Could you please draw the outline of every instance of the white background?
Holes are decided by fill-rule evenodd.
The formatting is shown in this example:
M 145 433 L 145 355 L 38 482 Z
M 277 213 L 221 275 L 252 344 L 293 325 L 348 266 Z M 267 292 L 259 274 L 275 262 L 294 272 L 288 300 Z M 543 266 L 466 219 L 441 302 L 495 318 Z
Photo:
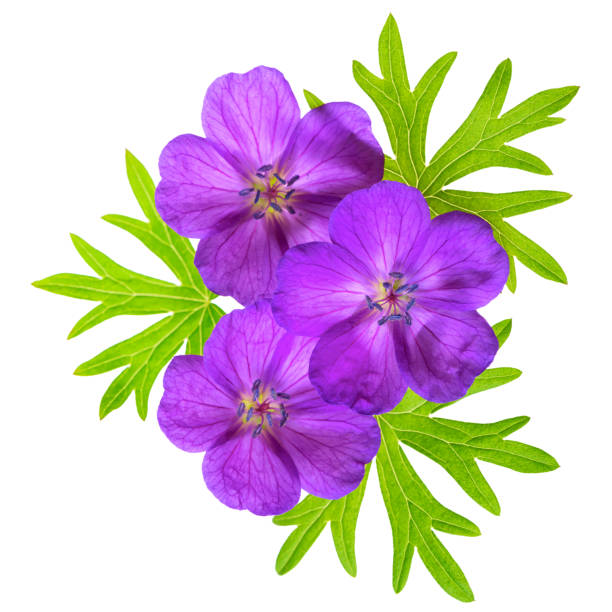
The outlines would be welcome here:
M 610 129 L 609 22 L 597 2 L 302 2 L 124 2 L 6 2 L 0 17 L 1 84 L 2 252 L 3 290 L 0 548 L 0 608 L 7 611 L 320 610 L 471 610 L 609 610 L 610 420 Z M 411 452 L 409 456 L 437 498 L 476 522 L 484 534 L 477 538 L 440 535 L 469 578 L 477 602 L 461 605 L 438 588 L 416 555 L 406 589 L 398 596 L 391 589 L 391 535 L 373 473 L 357 528 L 358 578 L 352 580 L 339 566 L 327 530 L 296 569 L 282 578 L 273 571 L 276 553 L 289 532 L 266 519 L 227 509 L 215 500 L 202 483 L 199 456 L 180 452 L 161 435 L 154 416 L 161 386 L 152 390 L 150 419 L 141 422 L 132 399 L 101 423 L 97 415 L 99 397 L 117 372 L 90 378 L 73 377 L 76 365 L 156 319 L 125 317 L 107 322 L 68 343 L 65 338 L 72 325 L 92 304 L 34 290 L 28 283 L 57 272 L 89 272 L 72 247 L 67 234 L 74 231 L 123 264 L 142 272 L 167 277 L 163 266 L 130 236 L 99 219 L 105 213 L 141 216 L 124 175 L 124 147 L 130 148 L 158 178 L 155 161 L 165 143 L 180 132 L 201 133 L 199 119 L 204 89 L 217 75 L 265 64 L 281 68 L 298 94 L 304 86 L 326 100 L 349 100 L 363 105 L 372 115 L 377 136 L 389 150 L 381 121 L 371 102 L 352 80 L 350 60 L 357 58 L 377 73 L 377 37 L 390 10 L 401 29 L 412 86 L 432 62 L 450 49 L 460 51 L 432 112 L 428 146 L 429 157 L 463 120 L 498 62 L 510 56 L 515 70 L 505 109 L 544 88 L 580 84 L 578 97 L 561 114 L 568 122 L 525 137 L 516 144 L 542 157 L 555 172 L 550 178 L 509 170 L 485 171 L 462 180 L 456 187 L 497 191 L 540 187 L 570 191 L 575 197 L 555 208 L 516 218 L 516 226 L 555 255 L 568 273 L 569 287 L 546 281 L 520 266 L 516 296 L 507 293 L 485 312 L 492 322 L 512 316 L 515 330 L 495 363 L 522 368 L 524 375 L 511 385 L 471 398 L 443 415 L 486 422 L 527 413 L 533 420 L 513 438 L 541 446 L 553 454 L 563 467 L 550 474 L 524 475 L 483 463 L 503 508 L 496 518 L 472 502 L 440 468 Z

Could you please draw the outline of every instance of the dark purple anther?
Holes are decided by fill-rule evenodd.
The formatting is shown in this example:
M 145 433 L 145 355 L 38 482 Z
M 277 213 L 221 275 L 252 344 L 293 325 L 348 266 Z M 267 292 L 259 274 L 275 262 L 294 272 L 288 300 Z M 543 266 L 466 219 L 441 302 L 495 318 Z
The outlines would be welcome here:
M 388 315 L 387 320 L 391 321 L 400 320 L 404 317 L 400 314 L 394 314 L 389 316 Z
M 383 309 L 382 306 L 378 303 L 377 302 L 373 302 L 373 306 L 382 313 Z
M 296 211 L 295 210 L 291 205 L 287 205 L 286 208 L 290 214 L 294 215 Z
M 271 427 L 273 426 L 272 417 L 270 413 L 266 413 L 266 418 L 269 425 Z
M 382 285 L 384 289 L 388 291 L 390 290 L 392 286 L 391 283 L 387 282 L 383 282 Z
M 241 418 L 244 413 L 245 409 L 245 403 L 243 402 L 242 401 L 239 405 L 237 412 L 237 416 Z
M 259 211 L 253 214 L 254 219 L 260 219 L 264 217 L 265 215 L 265 211 Z
M 240 190 L 239 193 L 240 196 L 244 196 L 249 194 L 254 191 L 254 188 L 247 188 Z
M 280 177 L 278 173 L 274 173 L 273 175 L 281 184 L 285 185 L 286 183 L 286 181 L 282 178 Z
M 271 388 L 270 393 L 273 399 L 276 400 L 277 398 L 277 394 L 274 388 Z
M 257 177 L 261 178 L 265 178 L 265 174 L 258 172 L 256 174 Z
M 253 385 L 252 389 L 253 395 L 253 400 L 256 401 L 258 400 L 259 396 L 261 380 L 257 378 Z
M 250 407 L 247 413 L 246 420 L 246 422 L 249 422 L 253 415 L 254 409 L 253 407 Z
M 284 404 L 280 404 L 280 409 L 282 417 L 286 419 L 288 415 L 288 414 L 285 408 Z
M 280 427 L 283 427 L 287 421 L 288 417 L 288 414 L 285 412 L 282 416 L 280 423 Z
M 287 182 L 287 186 L 289 186 L 289 187 L 293 184 L 299 179 L 299 175 L 295 175 Z
M 271 200 L 269 204 L 271 208 L 277 212 L 281 213 L 283 212 L 281 207 L 275 202 Z
M 291 190 L 285 194 L 285 200 L 288 200 L 295 191 L 293 188 L 292 190 Z
M 381 326 L 387 322 L 388 318 L 389 317 L 384 316 L 378 320 L 378 325 Z
M 366 299 L 369 311 L 370 309 L 371 311 L 374 307 L 374 304 L 369 296 L 366 295 Z
M 412 324 L 412 319 L 409 313 L 406 312 L 404 315 L 405 324 L 410 325 Z
M 399 279 L 403 277 L 403 273 L 399 272 L 390 272 L 389 275 L 390 276 L 394 278 Z
M 414 297 L 411 297 L 411 298 L 408 303 L 406 307 L 406 311 L 407 311 L 414 305 L 415 301 L 416 301 Z
M 286 393 L 282 392 L 279 392 L 277 393 L 278 397 L 288 400 L 289 398 L 290 400 L 290 395 Z
M 254 203 L 257 204 L 259 200 L 261 195 L 261 191 L 259 190 L 258 189 L 255 198 Z
M 264 165 L 259 168 L 258 168 L 257 172 L 266 172 L 272 169 L 272 164 L 268 164 Z
M 262 423 L 261 423 L 257 425 L 257 427 L 253 430 L 252 437 L 254 438 L 260 435 L 262 432 L 263 427 Z

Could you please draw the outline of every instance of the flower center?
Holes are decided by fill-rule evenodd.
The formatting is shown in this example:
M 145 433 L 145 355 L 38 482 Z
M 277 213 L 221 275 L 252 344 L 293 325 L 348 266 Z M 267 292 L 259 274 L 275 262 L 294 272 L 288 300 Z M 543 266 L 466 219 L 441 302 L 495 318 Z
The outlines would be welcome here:
M 418 284 L 407 282 L 402 272 L 390 272 L 387 280 L 381 282 L 378 294 L 373 298 L 366 294 L 366 300 L 369 310 L 378 310 L 382 315 L 377 324 L 382 325 L 391 321 L 399 321 L 403 320 L 407 325 L 411 325 L 412 319 L 409 311 L 415 303 L 416 299 L 413 294 L 418 288 Z
M 251 204 L 253 211 L 253 219 L 263 219 L 268 211 L 271 214 L 281 214 L 285 211 L 292 215 L 296 212 L 293 206 L 287 201 L 294 195 L 295 191 L 291 186 L 299 179 L 299 175 L 295 175 L 288 179 L 284 178 L 277 171 L 273 172 L 273 164 L 266 164 L 257 169 L 251 185 L 241 190 L 238 195 L 253 197 Z
M 286 402 L 291 397 L 286 393 L 277 391 L 273 388 L 267 389 L 262 383 L 261 379 L 256 379 L 252 386 L 250 394 L 246 393 L 239 405 L 237 411 L 237 415 L 245 424 L 252 423 L 252 436 L 257 438 L 264 430 L 266 426 L 272 428 L 275 424 L 283 428 L 289 416 L 286 407 Z

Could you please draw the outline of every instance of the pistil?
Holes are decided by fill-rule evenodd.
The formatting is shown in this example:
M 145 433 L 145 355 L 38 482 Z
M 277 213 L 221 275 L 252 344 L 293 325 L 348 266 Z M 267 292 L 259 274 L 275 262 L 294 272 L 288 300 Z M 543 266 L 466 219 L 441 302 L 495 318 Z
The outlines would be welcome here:
M 251 195 L 255 192 L 252 205 L 258 207 L 253 213 L 253 219 L 258 220 L 264 218 L 267 211 L 272 211 L 275 213 L 281 214 L 286 211 L 291 215 L 296 214 L 296 209 L 291 205 L 286 202 L 295 195 L 296 189 L 290 188 L 301 177 L 297 174 L 286 180 L 278 171 L 270 173 L 273 169 L 273 164 L 264 164 L 257 169 L 255 176 L 261 181 L 255 181 L 253 185 L 240 190 L 238 193 L 242 197 Z
M 406 325 L 412 325 L 412 318 L 408 311 L 414 306 L 416 299 L 413 294 L 418 288 L 418 284 L 404 282 L 404 273 L 393 271 L 388 273 L 390 280 L 385 280 L 381 284 L 384 291 L 384 295 L 378 299 L 374 299 L 366 294 L 366 302 L 369 310 L 377 310 L 383 314 L 377 321 L 378 325 L 381 326 L 388 322 L 403 320 Z
M 237 415 L 246 424 L 252 421 L 256 424 L 252 431 L 252 436 L 256 437 L 260 435 L 264 432 L 266 427 L 273 428 L 275 424 L 273 417 L 278 417 L 278 426 L 283 427 L 287 422 L 289 415 L 286 408 L 285 401 L 290 400 L 290 395 L 281 391 L 277 391 L 273 388 L 267 389 L 260 379 L 256 379 L 252 385 L 249 395 L 238 404 Z

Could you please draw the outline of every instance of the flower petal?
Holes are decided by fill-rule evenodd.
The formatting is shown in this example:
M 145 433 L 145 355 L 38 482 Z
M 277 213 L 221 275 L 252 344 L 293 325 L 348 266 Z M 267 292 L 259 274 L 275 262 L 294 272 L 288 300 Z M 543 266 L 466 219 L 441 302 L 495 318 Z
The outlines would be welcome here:
M 329 219 L 340 198 L 321 195 L 298 192 L 292 195 L 288 203 L 295 209 L 295 215 L 285 215 L 283 226 L 289 247 L 310 242 L 322 241 L 329 242 Z
M 247 509 L 257 515 L 269 515 L 282 513 L 290 509 L 300 500 L 300 480 L 294 464 L 285 451 L 266 433 L 253 439 L 249 430 L 243 429 L 238 435 L 211 449 L 206 453 L 203 463 L 203 477 L 210 491 L 223 503 L 232 508 Z
M 294 335 L 284 331 L 275 347 L 274 353 L 271 358 L 267 360 L 266 367 L 263 378 L 269 386 L 279 391 L 290 394 L 292 403 L 305 396 L 310 397 L 311 392 L 316 394 L 308 378 L 308 369 L 311 353 L 318 339 L 310 337 Z
M 324 195 L 336 202 L 352 191 L 369 186 L 381 180 L 383 175 L 384 157 L 382 150 L 372 133 L 370 119 L 366 112 L 358 106 L 345 102 L 337 102 L 323 105 L 310 111 L 300 120 L 282 157 L 280 166 L 284 174 L 288 177 L 299 175 L 299 179 L 296 184 L 297 191 L 302 193 Z
M 287 248 L 286 238 L 277 220 L 268 215 L 264 218 L 257 220 L 248 215 L 211 233 L 204 239 L 199 242 L 195 258 L 195 263 L 207 287 L 212 291 L 221 295 L 230 295 L 245 306 L 259 299 L 271 297 L 276 285 L 276 268 L 282 255 Z
M 507 279 L 509 267 L 508 256 L 502 247 L 495 241 L 491 227 L 486 221 L 477 216 L 460 212 L 450 212 L 441 215 L 432 220 L 429 231 L 423 235 L 406 265 L 406 273 L 411 282 L 418 283 L 418 302 L 427 308 L 442 309 L 474 310 L 485 305 L 501 292 Z
M 299 120 L 300 114 L 298 105 L 292 90 L 282 74 L 276 69 L 260 66 L 244 74 L 230 73 L 216 79 L 207 90 L 202 111 L 202 124 L 207 137 L 211 138 L 228 152 L 238 166 L 253 172 L 262 165 L 275 163 L 279 158 Z
M 368 266 L 372 274 L 379 278 L 386 278 L 389 272 L 396 271 L 400 263 L 405 260 L 421 233 L 428 227 L 430 220 L 429 208 L 421 192 L 414 188 L 397 182 L 383 181 L 369 188 L 356 191 L 345 197 L 332 214 L 329 227 L 331 240 L 346 249 Z
M 402 398 L 407 388 L 407 378 L 398 367 L 390 324 L 377 325 L 378 313 L 375 311 L 364 316 L 355 316 L 336 325 L 321 337 L 312 354 L 309 372 L 311 381 L 324 400 L 330 403 L 344 405 L 364 414 L 376 414 L 388 411 L 394 408 Z
M 320 242 L 314 242 L 294 247 L 287 251 L 281 260 L 277 269 L 278 285 L 272 301 L 273 312 L 279 324 L 297 335 L 320 336 L 329 328 L 352 315 L 357 309 L 366 307 L 365 295 L 372 292 L 367 269 L 351 253 L 336 245 Z
M 245 187 L 246 181 L 233 166 L 229 164 L 208 140 L 194 135 L 187 134 L 179 136 L 166 145 L 160 156 L 159 165 L 161 180 L 156 190 L 155 199 L 157 210 L 164 221 L 181 235 L 196 238 L 204 235 L 222 219 L 230 213 L 244 209 L 244 198 L 238 195 L 239 191 Z
M 465 394 L 475 379 L 492 361 L 498 349 L 498 341 L 493 331 L 484 318 L 475 311 L 433 311 L 417 306 L 411 310 L 412 326 L 398 326 L 394 328 L 397 359 L 408 380 L 409 387 L 419 395 L 430 401 L 441 403 L 457 400 Z
M 202 357 L 194 355 L 181 355 L 173 358 L 164 375 L 164 392 L 157 414 L 159 425 L 166 436 L 177 446 L 183 450 L 191 452 L 205 451 L 236 422 L 236 409 L 233 405 L 233 398 L 208 378 L 204 370 Z
M 380 445 L 380 431 L 376 420 L 370 416 L 361 415 L 343 406 L 332 406 L 322 401 L 314 390 L 310 399 L 305 398 L 297 405 L 292 402 L 288 423 L 280 430 L 279 436 L 280 442 L 290 455 L 298 469 L 302 488 L 314 495 L 328 499 L 337 499 L 349 493 L 358 486 L 364 476 L 364 465 L 373 459 Z
M 274 354 L 279 340 L 287 333 L 275 323 L 268 301 L 260 301 L 244 309 L 235 310 L 221 318 L 204 346 L 203 357 L 204 366 L 210 378 L 230 396 L 235 395 L 237 403 L 241 392 L 248 391 L 255 380 L 263 377 L 268 362 Z

